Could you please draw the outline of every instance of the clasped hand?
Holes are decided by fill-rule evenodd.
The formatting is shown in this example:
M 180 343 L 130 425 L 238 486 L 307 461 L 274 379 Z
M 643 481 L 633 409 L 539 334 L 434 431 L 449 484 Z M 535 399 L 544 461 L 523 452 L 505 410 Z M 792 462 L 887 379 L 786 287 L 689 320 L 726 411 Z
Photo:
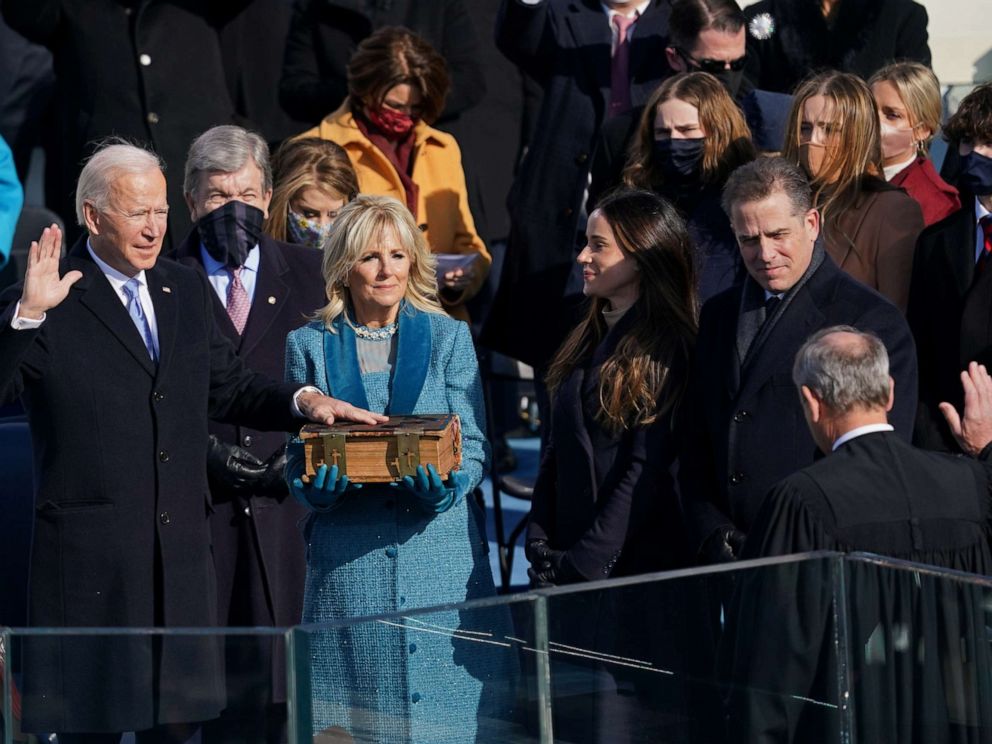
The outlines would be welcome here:
M 337 465 L 329 467 L 325 464 L 321 464 L 318 468 L 310 484 L 304 484 L 301 477 L 294 478 L 290 484 L 290 490 L 294 496 L 305 505 L 318 511 L 326 511 L 335 506 L 346 491 L 360 489 L 363 485 L 350 483 L 347 475 L 343 475 L 339 478 L 339 469 Z
M 416 476 L 405 476 L 399 483 L 412 493 L 424 510 L 431 513 L 441 513 L 448 510 L 457 503 L 464 495 L 468 485 L 468 477 L 460 471 L 452 471 L 447 482 L 443 482 L 433 465 L 428 464 L 426 469 L 422 466 L 417 466 Z

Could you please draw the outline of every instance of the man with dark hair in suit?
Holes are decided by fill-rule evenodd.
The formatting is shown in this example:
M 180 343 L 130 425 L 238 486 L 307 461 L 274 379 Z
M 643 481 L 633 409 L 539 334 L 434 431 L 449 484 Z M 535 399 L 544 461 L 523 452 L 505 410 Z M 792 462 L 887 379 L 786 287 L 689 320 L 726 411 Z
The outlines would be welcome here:
M 703 563 L 735 559 L 767 490 L 780 479 L 813 462 L 816 447 L 805 426 L 803 413 L 790 378 L 790 365 L 796 351 L 811 333 L 830 325 L 845 324 L 876 333 L 888 348 L 896 383 L 907 395 L 893 409 L 891 421 L 902 437 L 909 438 L 915 413 L 916 359 L 911 334 L 900 312 L 884 298 L 840 271 L 818 243 L 820 216 L 813 206 L 809 183 L 797 167 L 781 158 L 762 158 L 739 168 L 730 178 L 722 196 L 749 276 L 743 285 L 714 296 L 702 309 L 686 417 L 688 421 L 680 471 L 684 508 L 692 543 Z
M 275 241 L 261 232 L 273 191 L 268 149 L 261 135 L 230 124 L 211 128 L 192 142 L 187 160 L 184 191 L 194 228 L 177 250 L 176 259 L 205 275 L 213 290 L 212 299 L 218 326 L 248 367 L 274 378 L 283 377 L 286 336 L 326 302 L 320 251 Z M 298 525 L 308 511 L 289 495 L 285 480 L 285 435 L 237 425 L 211 422 L 208 472 L 215 511 L 210 520 L 214 563 L 217 571 L 219 623 L 227 627 L 292 626 L 301 619 L 306 565 L 305 546 Z M 228 706 L 221 718 L 204 725 L 204 742 L 277 742 L 285 736 L 286 669 L 282 646 L 269 636 L 230 637 L 227 652 Z
M 944 451 L 958 451 L 958 446 L 941 412 L 942 402 L 960 408 L 962 391 L 958 381 L 959 370 L 973 360 L 992 367 L 992 271 L 988 271 L 992 248 L 992 84 L 983 84 L 965 97 L 957 111 L 944 126 L 944 136 L 955 145 L 962 159 L 958 185 L 961 195 L 961 209 L 923 231 L 917 241 L 907 315 L 917 345 L 920 374 L 920 398 L 914 440 L 919 446 Z
M 987 696 L 990 661 L 985 630 L 984 591 L 965 583 L 864 563 L 846 564 L 844 590 L 849 608 L 842 618 L 850 646 L 834 649 L 833 583 L 824 573 L 829 564 L 813 560 L 742 572 L 735 600 L 729 605 L 723 658 L 728 679 L 728 742 L 838 740 L 838 716 L 811 701 L 837 703 L 837 655 L 847 656 L 856 741 L 901 744 L 905 742 L 968 741 L 970 731 L 987 730 L 992 712 Z M 889 375 L 886 346 L 873 334 L 842 325 L 816 332 L 798 351 L 792 373 L 813 439 L 826 457 L 780 481 L 767 495 L 754 521 L 741 557 L 747 559 L 823 550 L 847 552 L 863 551 L 987 576 L 992 570 L 990 478 L 985 462 L 916 449 L 894 433 L 887 417 L 900 390 Z M 992 448 L 992 380 L 984 367 L 973 362 L 963 374 L 964 416 L 948 409 L 962 449 L 985 460 Z
M 101 148 L 83 168 L 76 191 L 77 217 L 87 231 L 60 264 L 61 231 L 53 225 L 31 246 L 25 281 L 0 297 L 0 403 L 19 396 L 29 416 L 37 478 L 34 537 L 29 590 L 29 624 L 39 627 L 208 627 L 216 625 L 216 587 L 207 514 L 212 510 L 207 481 L 208 418 L 263 429 L 298 430 L 304 418 L 329 423 L 339 417 L 371 423 L 384 419 L 306 388 L 274 382 L 246 368 L 215 323 L 213 292 L 203 274 L 169 261 L 158 261 L 169 210 L 160 159 L 152 153 L 125 143 Z M 24 641 L 23 729 L 33 732 L 58 731 L 61 744 L 118 742 L 121 731 L 136 731 L 138 743 L 183 741 L 197 722 L 215 717 L 224 706 L 223 663 L 214 637 L 120 635 L 70 638 L 39 636 Z

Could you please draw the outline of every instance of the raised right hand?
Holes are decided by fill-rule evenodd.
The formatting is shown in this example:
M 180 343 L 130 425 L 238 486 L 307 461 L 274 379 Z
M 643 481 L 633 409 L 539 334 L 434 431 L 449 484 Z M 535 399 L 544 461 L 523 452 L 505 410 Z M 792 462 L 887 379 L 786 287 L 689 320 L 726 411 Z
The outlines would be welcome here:
M 47 311 L 61 303 L 66 297 L 71 286 L 83 276 L 80 271 L 70 271 L 62 278 L 59 273 L 59 263 L 62 240 L 61 229 L 55 224 L 45 228 L 39 240 L 32 242 L 29 250 L 28 261 L 18 313 L 19 317 L 36 320 L 40 320 Z

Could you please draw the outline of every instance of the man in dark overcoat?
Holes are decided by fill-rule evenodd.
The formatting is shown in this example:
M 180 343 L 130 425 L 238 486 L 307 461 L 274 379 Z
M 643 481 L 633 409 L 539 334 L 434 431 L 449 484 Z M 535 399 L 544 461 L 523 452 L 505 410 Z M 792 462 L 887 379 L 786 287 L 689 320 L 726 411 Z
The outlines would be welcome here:
M 216 588 L 207 516 L 212 510 L 206 475 L 208 418 L 266 429 L 297 430 L 303 416 L 329 422 L 337 416 L 368 421 L 382 420 L 307 388 L 297 390 L 246 369 L 215 323 L 212 289 L 197 271 L 158 258 L 166 228 L 166 184 L 156 155 L 123 143 L 100 149 L 83 169 L 77 189 L 77 213 L 90 235 L 78 241 L 60 265 L 61 230 L 49 227 L 31 248 L 25 283 L 0 296 L 0 402 L 20 396 L 31 426 L 36 476 L 36 513 L 29 585 L 29 624 L 40 627 L 207 627 L 216 625 Z M 117 742 L 121 731 L 139 731 L 139 742 L 170 741 L 164 732 L 215 716 L 225 706 L 220 645 L 205 636 L 119 636 L 40 637 L 24 641 L 24 730 L 59 732 L 61 744 Z
M 890 302 L 841 271 L 818 244 L 820 221 L 806 178 L 797 167 L 781 158 L 763 158 L 741 167 L 730 177 L 723 196 L 748 274 L 744 284 L 715 296 L 703 306 L 686 414 L 687 424 L 680 469 L 683 504 L 693 550 L 704 563 L 735 559 L 762 500 L 771 485 L 813 461 L 817 448 L 809 433 L 791 375 L 791 361 L 808 336 L 824 327 L 843 324 L 874 332 L 887 346 L 894 382 L 903 393 L 889 417 L 898 434 L 909 440 L 916 408 L 917 370 L 914 344 L 904 317 Z
M 250 0 L 28 0 L 2 0 L 3 20 L 26 38 L 52 50 L 56 80 L 54 97 L 56 135 L 48 145 L 46 178 L 47 204 L 60 214 L 66 226 L 74 223 L 72 192 L 84 161 L 100 140 L 113 135 L 149 145 L 162 157 L 170 174 L 168 195 L 171 206 L 166 244 L 180 240 L 190 228 L 188 213 L 183 209 L 181 179 L 170 175 L 180 173 L 190 141 L 212 125 L 234 122 L 238 108 L 230 92 L 221 43 L 220 32 Z
M 497 21 L 497 44 L 503 53 L 543 88 L 544 96 L 536 128 L 510 194 L 511 231 L 500 283 L 482 338 L 484 345 L 538 367 L 546 366 L 567 332 L 571 318 L 569 308 L 580 301 L 581 283 L 577 273 L 572 277 L 584 225 L 580 222 L 597 135 L 606 118 L 643 104 L 660 81 L 670 73 L 664 57 L 669 9 L 667 0 L 631 3 L 591 0 L 504 0 Z
M 283 377 L 286 337 L 326 302 L 320 250 L 276 241 L 259 231 L 273 191 L 267 144 L 259 135 L 231 124 L 210 129 L 193 142 L 187 160 L 184 191 L 195 226 L 177 250 L 176 259 L 207 277 L 212 286 L 211 299 L 219 327 L 248 367 L 273 378 Z M 301 622 L 305 574 L 305 544 L 298 525 L 308 511 L 289 495 L 283 476 L 285 435 L 240 425 L 212 422 L 209 429 L 214 438 L 207 461 L 215 513 L 210 520 L 218 582 L 219 623 L 230 627 L 291 626 Z M 237 636 L 228 642 L 228 709 L 221 718 L 204 726 L 204 741 L 277 741 L 285 735 L 286 671 L 282 645 L 265 636 Z M 227 287 L 232 269 L 237 269 L 252 289 L 249 312 L 240 332 L 230 316 Z M 235 200 L 241 210 L 253 209 L 255 220 L 243 220 L 226 213 L 201 237 L 198 221 L 210 218 Z M 239 243 L 219 245 L 214 236 L 230 236 Z

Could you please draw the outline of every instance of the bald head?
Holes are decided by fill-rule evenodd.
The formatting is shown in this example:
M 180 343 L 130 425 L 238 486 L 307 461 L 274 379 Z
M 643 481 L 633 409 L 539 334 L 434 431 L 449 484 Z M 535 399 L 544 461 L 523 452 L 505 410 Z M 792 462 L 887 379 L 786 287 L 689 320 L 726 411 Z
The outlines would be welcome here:
M 890 400 L 890 384 L 888 355 L 884 345 L 878 337 L 849 326 L 836 326 L 822 330 L 810 337 L 797 354 L 793 369 L 793 380 L 798 388 L 806 387 L 824 404 L 838 414 L 846 413 L 857 408 L 868 410 L 874 409 L 887 410 Z

